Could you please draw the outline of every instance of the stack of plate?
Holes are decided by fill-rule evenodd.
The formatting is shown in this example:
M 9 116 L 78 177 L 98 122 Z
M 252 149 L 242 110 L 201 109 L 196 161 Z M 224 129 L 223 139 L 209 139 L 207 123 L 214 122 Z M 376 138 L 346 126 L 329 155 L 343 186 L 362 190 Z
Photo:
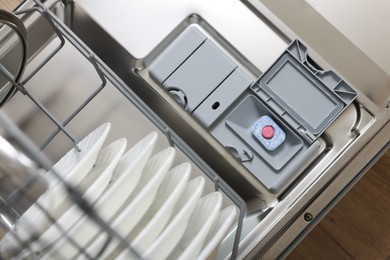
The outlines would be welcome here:
M 3 257 L 15 257 L 21 259 L 38 254 L 40 259 L 82 259 L 99 256 L 103 259 L 137 259 L 131 249 L 121 247 L 119 241 L 112 238 L 108 244 L 109 236 L 73 200 L 60 181 L 62 179 L 76 188 L 84 199 L 92 205 L 96 213 L 120 235 L 143 259 L 207 259 L 215 257 L 217 248 L 233 224 L 237 211 L 233 205 L 221 210 L 223 198 L 221 192 L 214 192 L 204 195 L 205 178 L 201 176 L 190 180 L 191 166 L 188 162 L 173 167 L 176 149 L 169 147 L 152 156 L 158 135 L 154 132 L 148 135 L 125 153 L 127 141 L 123 138 L 116 141 L 101 149 L 110 129 L 110 124 L 106 123 L 91 133 L 79 143 L 80 151 L 74 148 L 65 155 L 45 176 L 49 182 L 50 188 L 19 219 L 13 232 L 9 232 L 0 243 L 0 252 Z M 29 246 L 32 251 L 25 249 L 20 254 L 21 243 Z

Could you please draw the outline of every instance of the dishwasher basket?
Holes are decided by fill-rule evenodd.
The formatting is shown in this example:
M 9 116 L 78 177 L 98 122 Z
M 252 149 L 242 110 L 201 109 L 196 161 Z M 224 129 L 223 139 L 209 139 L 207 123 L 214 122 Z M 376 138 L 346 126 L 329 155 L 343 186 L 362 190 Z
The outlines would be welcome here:
M 16 88 L 17 92 L 4 107 L 5 113 L 0 113 L 0 123 L 1 135 L 10 143 L 19 150 L 19 159 L 9 163 L 22 164 L 22 171 L 29 171 L 28 178 L 23 182 L 17 179 L 17 175 L 10 174 L 5 177 L 12 180 L 10 185 L 14 188 L 6 193 L 2 191 L 1 200 L 2 236 L 6 232 L 12 235 L 17 243 L 15 252 L 3 252 L 5 258 L 13 257 L 23 252 L 33 258 L 45 257 L 31 247 L 32 241 L 39 241 L 41 234 L 34 234 L 30 241 L 21 238 L 16 231 L 18 220 L 25 210 L 34 203 L 44 216 L 49 219 L 52 225 L 56 225 L 56 218 L 43 206 L 36 203 L 37 198 L 46 190 L 45 181 L 40 172 L 51 169 L 54 161 L 58 160 L 69 147 L 80 151 L 79 137 L 84 135 L 101 122 L 95 116 L 107 113 L 116 120 L 117 124 L 113 123 L 114 133 L 109 138 L 116 138 L 128 135 L 137 138 L 146 135 L 145 129 L 157 130 L 160 135 L 165 135 L 166 139 L 160 141 L 162 145 L 170 145 L 176 149 L 184 161 L 192 161 L 198 174 L 208 176 L 211 189 L 222 191 L 228 204 L 234 204 L 239 210 L 239 215 L 235 230 L 235 241 L 231 249 L 231 259 L 236 258 L 243 220 L 246 210 L 246 205 L 243 199 L 215 172 L 173 131 L 117 76 L 67 27 L 55 13 L 56 4 L 48 7 L 38 0 L 27 1 L 27 5 L 14 13 L 29 27 L 31 20 L 44 20 L 39 24 L 40 28 L 49 29 L 53 32 L 48 44 L 43 42 L 41 46 L 27 46 L 33 52 L 29 53 L 24 75 L 20 77 L 15 77 L 2 65 L 0 69 L 2 76 Z M 137 258 L 141 257 L 138 252 L 131 247 L 129 242 L 114 228 L 100 216 L 76 188 L 52 169 L 52 173 L 71 199 L 107 236 L 105 243 L 97 252 L 90 254 L 69 235 L 66 230 L 62 230 L 61 239 L 65 239 L 76 248 L 82 258 L 95 259 L 102 255 L 109 244 L 115 240 L 122 248 L 126 248 Z M 32 128 L 39 134 L 23 131 L 27 124 L 16 126 L 14 118 L 22 118 L 33 124 Z M 49 100 L 51 95 L 60 96 L 59 100 L 66 109 L 67 116 L 63 118 L 59 104 Z M 35 90 L 51 84 L 59 87 L 48 88 L 50 93 L 34 94 Z M 79 75 L 87 81 L 76 82 L 72 88 L 67 86 Z M 76 98 L 61 95 L 65 89 L 75 94 Z M 119 100 L 112 109 L 106 107 L 111 99 Z M 114 113 L 118 107 L 123 111 L 126 117 Z M 81 123 L 87 124 L 86 129 L 79 129 Z M 84 88 L 81 84 L 89 85 L 92 81 L 94 86 Z M 146 127 L 139 127 L 141 121 L 145 121 Z M 46 122 L 50 127 L 44 128 L 42 122 Z M 88 68 L 86 72 L 79 69 L 79 65 L 83 68 Z M 29 159 L 21 159 L 25 154 Z M 24 206 L 18 206 L 22 200 Z M 35 190 L 31 196 L 32 186 Z M 27 136 L 34 140 L 33 144 Z M 125 122 L 131 122 L 129 127 Z M 95 110 L 97 106 L 102 109 Z M 4 173 L 0 178 L 5 178 Z M 38 120 L 36 114 L 40 115 Z

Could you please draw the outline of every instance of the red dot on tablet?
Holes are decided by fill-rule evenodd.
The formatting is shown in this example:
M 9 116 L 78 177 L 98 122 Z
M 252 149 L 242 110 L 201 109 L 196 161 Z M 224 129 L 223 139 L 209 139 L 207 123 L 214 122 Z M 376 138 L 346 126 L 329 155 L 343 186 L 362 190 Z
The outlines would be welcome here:
M 264 127 L 263 126 L 262 132 L 262 136 L 266 139 L 270 139 L 274 137 L 275 131 L 273 127 L 268 125 Z

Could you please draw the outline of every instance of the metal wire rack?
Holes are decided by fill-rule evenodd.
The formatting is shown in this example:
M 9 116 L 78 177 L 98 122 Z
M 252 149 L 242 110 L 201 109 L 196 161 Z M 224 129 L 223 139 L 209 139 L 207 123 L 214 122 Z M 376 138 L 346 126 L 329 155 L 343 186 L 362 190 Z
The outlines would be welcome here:
M 0 73 L 21 93 L 30 100 L 55 124 L 56 128 L 38 148 L 24 134 L 21 130 L 2 113 L 0 113 L 0 129 L 2 129 L 2 135 L 35 163 L 37 168 L 42 168 L 49 171 L 53 164 L 41 151 L 60 133 L 65 134 L 73 144 L 76 150 L 80 150 L 78 138 L 66 126 L 106 87 L 108 81 L 130 102 L 137 108 L 159 129 L 165 134 L 171 144 L 179 149 L 198 166 L 201 171 L 214 183 L 215 189 L 223 192 L 240 210 L 238 223 L 236 229 L 235 241 L 232 250 L 231 258 L 235 259 L 237 255 L 243 221 L 246 210 L 246 205 L 242 198 L 215 172 L 173 131 L 115 74 L 51 11 L 52 6 L 48 7 L 38 0 L 32 0 L 32 7 L 14 12 L 22 19 L 26 16 L 37 15 L 45 19 L 55 32 L 55 37 L 59 43 L 39 64 L 30 70 L 31 72 L 20 79 L 15 78 L 4 66 L 0 66 Z M 70 45 L 78 51 L 94 68 L 100 80 L 100 84 L 94 90 L 65 120 L 60 120 L 36 97 L 29 91 L 28 86 L 30 82 L 41 69 L 48 65 L 49 61 L 54 58 L 65 45 Z M 117 239 L 123 248 L 128 248 L 136 258 L 140 258 L 139 254 L 131 248 L 128 241 L 119 235 L 117 231 L 101 218 L 94 209 L 81 195 L 77 189 L 68 183 L 58 174 L 53 171 L 55 175 L 64 186 L 72 200 L 105 232 L 109 235 L 106 245 L 113 239 Z M 33 178 L 20 185 L 16 180 L 13 184 L 19 188 L 6 197 L 1 197 L 1 216 L 13 216 L 16 222 L 20 214 L 14 207 L 16 201 L 28 196 L 31 185 L 40 180 L 40 174 L 32 174 Z M 35 253 L 28 242 L 22 240 L 14 230 L 14 225 L 8 221 L 7 217 L 0 222 L 3 229 L 13 234 L 18 242 L 21 250 L 30 250 L 32 256 Z M 62 230 L 64 235 L 79 251 L 85 258 L 92 259 L 98 258 L 104 250 L 105 246 L 95 255 L 90 255 L 69 236 L 66 230 Z M 46 209 L 38 205 L 52 224 L 56 226 L 56 221 Z M 12 178 L 12 173 L 8 177 Z

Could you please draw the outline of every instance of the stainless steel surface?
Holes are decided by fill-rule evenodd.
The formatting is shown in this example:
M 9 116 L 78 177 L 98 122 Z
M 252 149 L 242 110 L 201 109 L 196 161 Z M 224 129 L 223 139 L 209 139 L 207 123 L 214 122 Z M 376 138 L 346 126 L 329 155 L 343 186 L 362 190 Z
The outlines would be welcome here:
M 118 0 L 107 3 L 103 1 L 81 0 L 76 2 L 85 10 L 91 18 L 97 21 L 102 28 L 106 31 L 125 49 L 136 59 L 144 59 L 187 17 L 192 14 L 196 14 L 200 16 L 237 49 L 250 61 L 261 70 L 265 70 L 278 56 L 288 44 L 263 22 L 256 17 L 242 2 L 234 0 L 217 0 L 212 2 L 205 0 L 195 1 L 189 0 L 181 1 L 177 0 L 167 1 L 151 1 L 147 2 L 140 0 L 130 1 Z M 244 31 L 243 28 L 252 28 Z
M 240 174 L 259 190 L 263 201 L 271 210 L 249 214 L 244 225 L 243 239 L 240 250 L 240 258 L 262 257 L 271 258 L 279 256 L 315 223 L 331 205 L 338 194 L 348 189 L 348 184 L 355 180 L 376 155 L 390 139 L 383 129 L 390 119 L 390 114 L 387 108 L 390 97 L 389 76 L 384 71 L 325 20 L 304 1 L 251 1 L 245 2 L 252 10 L 239 1 L 225 2 L 219 5 L 211 5 L 198 1 L 153 3 L 161 11 L 150 16 L 151 10 L 147 6 L 151 3 L 117 1 L 112 5 L 102 1 L 97 4 L 87 1 L 76 1 L 91 18 L 105 30 L 133 60 L 128 70 L 137 69 L 142 78 L 149 79 L 144 69 L 159 52 L 158 45 L 165 46 L 180 32 L 185 25 L 184 21 L 193 13 L 201 17 L 199 25 L 212 28 L 211 32 L 215 38 L 232 44 L 224 46 L 233 55 L 237 52 L 242 55 L 261 72 L 267 68 L 285 45 L 281 44 L 298 37 L 308 44 L 310 57 L 323 68 L 335 70 L 358 90 L 359 94 L 356 105 L 349 108 L 329 127 L 324 136 L 325 152 L 314 163 L 307 167 L 301 178 L 291 186 L 286 193 L 272 196 L 252 178 L 238 167 L 230 169 L 240 169 L 235 174 Z M 307 209 L 318 208 L 310 211 L 316 221 L 306 222 L 302 217 Z M 148 81 L 165 100 L 172 101 L 155 85 Z M 218 148 L 218 144 L 206 134 L 200 135 Z M 191 121 L 191 125 L 198 133 L 203 130 Z M 92 43 L 96 36 L 89 36 L 92 48 L 100 48 Z M 107 52 L 101 49 L 104 59 L 111 60 Z M 247 14 L 251 16 L 251 20 L 239 19 Z M 228 154 L 222 153 L 223 157 L 231 160 Z M 178 113 L 183 113 L 173 104 Z M 138 46 L 145 46 L 142 52 Z M 131 24 L 130 29 L 123 24 Z M 79 36 L 86 33 L 79 31 Z M 222 251 L 220 258 L 225 257 Z M 117 17 L 111 20 L 115 13 Z M 260 41 L 262 45 L 254 44 Z M 204 18 L 206 25 L 201 22 Z
M 274 259 L 287 253 L 364 173 L 368 166 L 388 147 L 390 119 L 390 75 L 378 65 L 317 12 L 311 5 L 304 1 L 287 1 L 250 0 L 242 2 L 237 0 L 205 1 L 127 1 L 123 0 L 107 1 L 78 0 L 65 8 L 65 12 L 61 14 L 65 21 L 142 99 L 207 161 L 230 183 L 236 183 L 235 189 L 244 198 L 251 209 L 245 220 L 243 235 L 238 258 L 263 258 Z M 306 165 L 299 179 L 290 185 L 289 189 L 281 194 L 272 194 L 236 161 L 216 140 L 176 103 L 162 88 L 151 81 L 147 72 L 148 65 L 183 29 L 193 22 L 208 31 L 226 50 L 234 58 L 256 76 L 271 65 L 292 38 L 298 37 L 308 45 L 310 57 L 323 68 L 335 70 L 359 92 L 356 104 L 350 107 L 330 125 L 322 137 L 322 146 L 324 150 L 312 164 Z M 222 259 L 228 257 L 229 250 L 222 250 L 218 256 Z M 314 220 L 306 221 L 303 215 L 309 211 Z M 224 243 L 229 249 L 230 238 Z
M 389 1 L 375 0 L 369 2 L 363 1 L 357 2 L 353 0 L 331 0 L 326 2 L 319 0 L 306 0 L 317 12 L 373 61 L 390 76 L 390 68 L 388 47 L 390 44 L 390 28 L 383 25 L 388 23 L 390 6 Z M 343 12 L 338 11 L 343 10 Z

